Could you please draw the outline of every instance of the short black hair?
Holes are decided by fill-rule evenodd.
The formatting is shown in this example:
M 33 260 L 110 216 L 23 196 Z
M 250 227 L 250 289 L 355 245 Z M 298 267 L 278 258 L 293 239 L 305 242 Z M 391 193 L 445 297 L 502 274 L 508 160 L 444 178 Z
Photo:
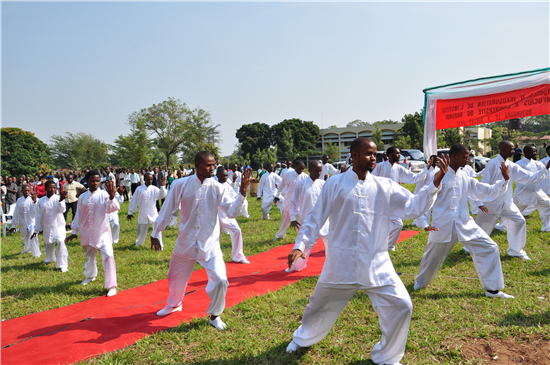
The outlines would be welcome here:
M 204 162 L 207 157 L 214 157 L 212 153 L 208 151 L 199 151 L 195 156 L 194 162 L 196 166 L 202 162 Z
M 387 155 L 393 154 L 397 148 L 392 146 L 388 148 L 387 151 Z
M 363 144 L 371 142 L 372 144 L 372 140 L 370 138 L 366 137 L 359 137 L 352 141 L 352 142 L 350 146 L 350 153 L 354 153 L 355 152 L 359 153 L 363 145 Z
M 52 180 L 47 180 L 45 184 L 44 184 L 46 189 L 48 189 L 48 186 L 54 184 L 52 185 L 56 186 L 56 183 Z
M 319 166 L 320 164 L 318 160 L 313 159 L 309 161 L 308 167 L 311 171 L 311 167 L 315 166 Z
M 305 168 L 305 165 L 303 161 L 301 160 L 295 160 L 293 164 L 294 167 L 300 166 L 304 166 Z
M 469 153 L 469 151 L 468 149 L 465 145 L 461 144 L 456 144 L 452 146 L 451 147 L 449 151 L 449 155 L 453 155 L 461 153 Z
M 101 175 L 99 171 L 97 170 L 91 170 L 86 174 L 85 179 L 87 181 L 88 181 L 90 177 L 95 176 L 100 176 L 101 179 Z
M 523 150 L 523 151 L 525 155 L 526 150 L 535 150 L 536 148 L 535 146 L 527 145 L 526 145 Z
M 224 166 L 220 166 L 217 168 L 216 175 L 217 175 L 226 171 L 227 171 L 225 167 Z

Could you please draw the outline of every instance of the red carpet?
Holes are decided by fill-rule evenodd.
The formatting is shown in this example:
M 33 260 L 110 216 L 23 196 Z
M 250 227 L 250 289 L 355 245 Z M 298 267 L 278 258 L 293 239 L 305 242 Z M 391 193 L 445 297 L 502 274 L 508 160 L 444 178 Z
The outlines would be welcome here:
M 205 317 L 209 299 L 204 289 L 207 283 L 206 271 L 202 269 L 193 273 L 187 288 L 188 293 L 183 300 L 183 311 L 164 317 L 156 317 L 156 311 L 163 308 L 168 294 L 168 284 L 166 279 L 147 285 L 119 292 L 116 296 L 109 298 L 102 296 L 72 305 L 25 316 L 2 322 L 1 355 L 3 364 L 47 364 L 72 363 L 90 358 L 125 347 L 150 334 L 170 328 L 198 317 Z M 230 283 L 226 298 L 226 307 L 230 307 L 252 297 L 274 291 L 304 278 L 320 274 L 325 258 L 323 243 L 320 239 L 312 252 L 306 269 L 302 272 L 284 273 L 288 254 L 292 249 L 293 244 L 284 245 L 254 256 L 249 257 L 251 264 L 247 265 L 226 263 L 228 279 Z M 400 241 L 419 233 L 414 231 L 402 231 Z

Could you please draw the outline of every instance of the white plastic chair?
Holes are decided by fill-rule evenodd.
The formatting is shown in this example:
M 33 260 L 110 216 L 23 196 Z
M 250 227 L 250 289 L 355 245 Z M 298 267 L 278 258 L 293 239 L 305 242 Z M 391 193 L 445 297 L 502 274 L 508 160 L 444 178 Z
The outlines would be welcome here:
M 2 214 L 2 226 L 3 236 L 5 237 L 8 224 L 12 225 L 11 224 L 13 216 L 13 215 L 15 211 L 16 204 L 11 204 L 10 207 L 9 212 L 6 214 Z M 9 218 L 9 219 L 7 218 L 8 216 Z

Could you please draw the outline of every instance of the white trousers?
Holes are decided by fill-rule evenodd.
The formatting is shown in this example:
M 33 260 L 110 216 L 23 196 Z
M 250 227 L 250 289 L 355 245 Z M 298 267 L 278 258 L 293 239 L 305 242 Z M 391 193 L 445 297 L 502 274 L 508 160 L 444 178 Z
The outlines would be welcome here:
M 24 246 L 23 252 L 27 253 L 31 253 L 32 257 L 40 257 L 41 255 L 40 246 L 38 236 L 36 236 L 31 240 L 32 232 L 28 231 L 26 227 L 20 226 L 20 233 Z
M 537 202 L 534 206 L 539 212 L 540 220 L 541 218 L 542 226 L 541 231 L 546 232 L 550 231 L 550 198 L 545 195 L 537 195 Z M 528 212 L 526 208 L 531 207 L 526 205 L 521 205 L 517 199 L 514 199 L 514 203 L 518 206 L 519 211 L 523 212 L 523 215 L 528 215 L 533 212 Z
M 84 274 L 86 278 L 92 279 L 96 277 L 98 272 L 97 269 L 96 256 L 98 252 L 101 252 L 105 281 L 104 288 L 108 289 L 117 286 L 116 265 L 114 258 L 113 248 L 110 244 L 98 249 L 91 246 L 83 246 L 86 259 L 84 269 Z
M 192 274 L 196 263 L 198 263 L 206 269 L 208 280 L 206 291 L 211 301 L 207 311 L 208 314 L 218 316 L 223 312 L 225 305 L 225 298 L 228 286 L 225 263 L 222 255 L 216 256 L 208 261 L 204 261 L 199 259 L 191 259 L 183 258 L 173 254 L 170 261 L 168 275 L 169 293 L 166 308 L 177 307 L 182 304 L 188 282 Z
M 264 220 L 269 219 L 270 219 L 269 213 L 271 209 L 273 202 L 272 200 L 264 199 L 262 198 L 261 208 L 262 214 Z
M 493 212 L 485 213 L 480 210 L 475 222 L 490 236 L 495 226 L 499 219 L 503 220 L 507 228 L 507 237 L 509 246 L 507 252 L 511 256 L 520 256 L 527 255 L 523 249 L 526 243 L 526 223 L 525 219 L 516 205 L 512 203 L 510 207 L 505 203 L 501 212 Z
M 220 224 L 223 229 L 228 231 L 231 238 L 232 245 L 232 249 L 231 256 L 233 261 L 238 262 L 246 260 L 246 256 L 244 255 L 243 246 L 242 232 L 238 223 L 235 219 L 228 219 L 225 223 L 220 220 Z
M 149 228 L 149 224 L 138 224 L 137 229 L 137 235 L 136 246 L 140 246 L 144 244 L 147 237 L 148 230 Z M 162 232 L 159 232 L 158 236 L 159 242 L 160 240 L 161 249 L 163 249 Z
M 120 226 L 118 212 L 114 212 L 109 215 L 109 222 L 111 223 L 112 229 L 112 235 L 113 243 L 118 243 L 119 239 L 120 231 Z
M 504 288 L 504 281 L 498 245 L 494 241 L 488 237 L 480 237 L 462 243 L 469 251 L 472 257 L 481 285 L 484 290 L 500 290 Z M 458 238 L 455 225 L 452 227 L 451 242 L 434 242 L 428 241 L 421 263 L 418 275 L 416 281 L 423 287 L 427 286 L 433 282 L 438 271 L 456 243 L 458 242 Z
M 301 326 L 294 332 L 293 339 L 295 343 L 302 347 L 308 347 L 320 341 L 326 336 L 349 301 L 357 291 L 364 290 L 369 297 L 378 316 L 382 335 L 381 341 L 376 343 L 371 353 L 372 361 L 378 364 L 397 364 L 403 357 L 406 345 L 413 306 L 409 295 L 402 281 L 393 284 L 379 287 L 365 287 L 358 284 L 345 284 L 337 285 L 318 282 L 308 304 L 305 309 Z
M 283 239 L 286 237 L 286 233 L 289 226 L 291 222 L 290 219 L 289 210 L 283 208 L 282 213 L 282 218 L 279 230 L 275 235 L 276 238 L 280 238 Z
M 390 226 L 388 238 L 388 249 L 395 247 L 396 245 L 403 227 L 403 221 L 399 218 L 394 217 L 390 217 Z
M 68 268 L 68 251 L 65 242 L 65 226 L 56 234 L 56 241 L 52 242 L 48 242 L 44 241 L 44 249 L 46 257 L 45 263 L 51 263 L 56 262 L 56 268 L 62 269 L 64 268 Z M 56 251 L 55 246 L 57 242 L 57 259 L 56 256 Z

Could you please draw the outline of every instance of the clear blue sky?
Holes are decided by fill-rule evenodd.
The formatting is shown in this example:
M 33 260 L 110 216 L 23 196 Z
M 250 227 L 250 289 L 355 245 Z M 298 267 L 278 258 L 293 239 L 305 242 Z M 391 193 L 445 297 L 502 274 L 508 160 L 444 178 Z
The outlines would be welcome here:
M 215 123 L 222 124 L 222 154 L 229 155 L 237 142 L 235 131 L 243 124 L 262 122 L 272 125 L 290 117 L 313 121 L 320 126 L 343 125 L 355 119 L 373 122 L 385 119 L 400 120 L 404 114 L 420 110 L 423 105 L 422 89 L 462 80 L 547 67 L 550 63 L 549 2 L 430 3 L 199 3 L 179 2 L 157 3 L 131 2 L 3 2 L 2 7 L 2 126 L 18 127 L 31 131 L 47 143 L 52 134 L 88 132 L 108 143 L 128 131 L 127 120 L 128 114 L 172 97 L 210 112 Z

